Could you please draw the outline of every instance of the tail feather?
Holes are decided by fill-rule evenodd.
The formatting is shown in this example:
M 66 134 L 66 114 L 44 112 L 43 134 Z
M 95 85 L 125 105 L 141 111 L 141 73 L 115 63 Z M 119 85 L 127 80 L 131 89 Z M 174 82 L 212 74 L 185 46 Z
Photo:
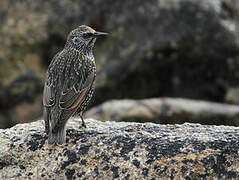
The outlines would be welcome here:
M 49 124 L 47 128 L 46 126 L 46 130 L 48 127 L 48 144 L 61 144 L 65 143 L 66 137 L 66 124 L 71 115 L 72 115 L 73 111 L 64 110 L 60 110 L 56 108 L 57 109 L 51 109 L 51 110 L 48 117 L 48 122 Z
M 66 125 L 67 121 L 70 117 L 71 113 L 71 111 L 55 111 L 57 110 L 53 111 L 52 110 L 51 117 L 54 119 L 50 120 L 50 124 L 48 138 L 48 143 L 51 144 L 61 144 L 65 143 L 66 137 Z
M 66 137 L 66 133 L 65 126 L 60 128 L 59 127 L 58 131 L 54 132 L 54 134 L 51 130 L 49 133 L 48 138 L 48 144 L 58 144 L 62 145 L 61 144 L 65 143 Z
M 50 117 L 49 108 L 45 107 L 43 107 L 43 115 L 45 123 L 45 131 L 48 136 L 49 130 L 49 122 L 50 118 L 49 115 Z

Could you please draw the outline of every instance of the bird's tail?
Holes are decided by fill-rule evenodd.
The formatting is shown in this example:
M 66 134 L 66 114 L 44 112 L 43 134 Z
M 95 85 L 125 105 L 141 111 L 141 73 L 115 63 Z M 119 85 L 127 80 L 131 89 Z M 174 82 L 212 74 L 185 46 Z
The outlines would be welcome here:
M 66 122 L 68 117 L 62 116 L 68 114 L 61 111 L 53 109 L 53 111 L 51 113 L 51 118 L 52 118 L 49 122 L 49 127 L 48 140 L 48 144 L 61 144 L 65 143 L 66 135 Z
M 70 111 L 65 111 L 57 109 L 52 109 L 51 111 L 49 123 L 48 143 L 49 144 L 61 144 L 65 143 L 66 137 L 66 124 L 68 120 L 72 114 L 74 112 Z M 56 108 L 58 108 L 57 106 Z
M 61 144 L 65 143 L 66 137 L 66 133 L 65 126 L 61 127 L 59 127 L 56 132 L 52 131 L 49 132 L 48 137 L 48 144 Z
M 48 136 L 49 130 L 49 122 L 50 118 L 49 115 L 50 117 L 49 108 L 45 107 L 43 107 L 43 115 L 45 123 L 45 131 Z

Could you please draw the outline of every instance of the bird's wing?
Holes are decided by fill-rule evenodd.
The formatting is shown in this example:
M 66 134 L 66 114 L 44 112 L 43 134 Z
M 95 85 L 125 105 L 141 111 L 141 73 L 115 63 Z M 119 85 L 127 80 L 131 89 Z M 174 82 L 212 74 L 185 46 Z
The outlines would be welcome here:
M 55 103 L 55 98 L 56 94 L 55 93 L 56 87 L 57 71 L 55 65 L 56 67 L 56 62 L 59 57 L 61 53 L 62 52 L 60 52 L 55 55 L 50 64 L 46 75 L 46 79 L 44 87 L 43 96 L 43 105 L 46 107 L 50 107 L 54 105 Z
M 94 72 L 90 63 L 91 62 L 85 60 L 79 61 L 72 66 L 70 71 L 69 74 L 69 78 L 67 79 L 65 84 L 62 90 L 59 103 L 60 108 L 64 109 L 71 110 L 78 108 L 82 103 L 85 99 L 87 93 L 91 87 L 95 77 Z

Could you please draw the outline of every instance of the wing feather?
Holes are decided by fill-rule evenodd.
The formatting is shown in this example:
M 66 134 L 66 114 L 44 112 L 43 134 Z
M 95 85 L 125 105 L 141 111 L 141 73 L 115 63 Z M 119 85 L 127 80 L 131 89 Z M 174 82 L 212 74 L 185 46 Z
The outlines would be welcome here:
M 57 58 L 61 58 L 60 57 L 58 53 L 54 58 L 53 61 L 49 67 L 45 84 L 44 89 L 43 98 L 43 102 L 44 106 L 48 107 L 52 107 L 56 104 L 59 104 L 59 109 L 72 110 L 78 108 L 85 99 L 88 91 L 89 91 L 92 85 L 95 78 L 95 76 L 94 72 L 91 67 L 92 67 L 92 65 L 86 58 L 81 61 L 78 60 L 74 65 L 72 65 L 68 74 L 69 77 L 66 78 L 64 83 L 59 89 L 59 85 L 56 80 L 57 69 L 52 66 L 54 66 L 54 62 Z M 61 90 L 60 95 L 56 97 L 56 89 Z M 49 68 L 52 67 L 54 68 Z
M 76 82 L 71 89 L 66 92 L 62 93 L 60 100 L 60 106 L 61 108 L 71 110 L 69 109 L 74 109 L 80 106 L 80 105 L 84 100 L 87 93 L 92 85 L 92 84 L 94 80 L 94 74 L 92 71 L 85 79 L 81 79 L 79 82 L 79 78 Z
M 55 103 L 55 90 L 56 82 L 54 78 L 56 75 L 55 71 L 56 71 L 54 66 L 56 65 L 56 62 L 62 52 L 60 52 L 56 54 L 50 64 L 46 75 L 46 79 L 44 87 L 43 96 L 43 105 L 47 107 L 50 107 L 54 105 Z

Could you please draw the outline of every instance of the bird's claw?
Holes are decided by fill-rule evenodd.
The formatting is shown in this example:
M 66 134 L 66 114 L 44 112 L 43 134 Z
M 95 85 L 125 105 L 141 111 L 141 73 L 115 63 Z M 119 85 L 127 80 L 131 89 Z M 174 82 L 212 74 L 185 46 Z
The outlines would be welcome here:
M 82 127 L 86 128 L 86 124 L 84 123 L 82 123 Z

